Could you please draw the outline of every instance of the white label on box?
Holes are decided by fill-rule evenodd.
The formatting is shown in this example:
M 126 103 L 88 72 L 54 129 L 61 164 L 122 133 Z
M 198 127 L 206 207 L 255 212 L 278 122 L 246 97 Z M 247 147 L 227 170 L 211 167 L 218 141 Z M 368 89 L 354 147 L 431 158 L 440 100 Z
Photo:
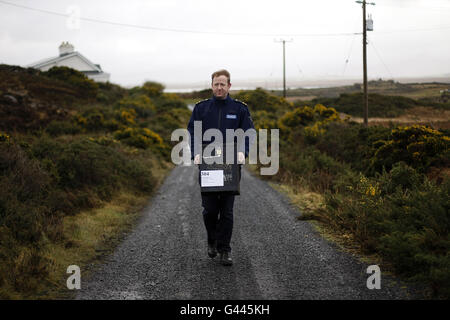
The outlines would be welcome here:
M 223 170 L 208 170 L 206 171 L 201 171 L 201 187 L 219 187 L 224 186 L 224 177 Z

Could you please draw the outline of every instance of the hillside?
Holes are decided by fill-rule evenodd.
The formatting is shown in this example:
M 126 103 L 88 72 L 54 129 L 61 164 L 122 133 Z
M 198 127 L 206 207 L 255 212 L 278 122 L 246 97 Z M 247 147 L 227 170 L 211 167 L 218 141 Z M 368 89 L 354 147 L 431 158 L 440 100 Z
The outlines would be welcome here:
M 369 92 L 378 94 L 400 96 L 417 99 L 424 98 L 435 98 L 441 96 L 441 90 L 450 89 L 450 83 L 444 83 L 433 82 L 427 83 L 403 83 L 391 80 L 382 80 L 368 81 L 368 88 Z M 336 98 L 341 94 L 345 93 L 349 94 L 362 92 L 363 88 L 362 83 L 354 83 L 353 85 L 319 88 L 294 88 L 287 90 L 287 96 L 289 100 L 305 97 L 309 99 L 314 98 Z M 271 93 L 278 95 L 282 95 L 282 91 L 271 91 Z

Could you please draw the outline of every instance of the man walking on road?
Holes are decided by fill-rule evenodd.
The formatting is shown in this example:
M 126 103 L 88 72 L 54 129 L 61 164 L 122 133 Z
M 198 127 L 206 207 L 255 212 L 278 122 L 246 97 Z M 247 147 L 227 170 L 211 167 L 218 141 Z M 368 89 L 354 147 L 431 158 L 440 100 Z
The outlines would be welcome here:
M 188 130 L 191 136 L 191 150 L 194 150 L 194 121 L 202 121 L 202 138 L 205 131 L 209 129 L 217 129 L 221 131 L 224 138 L 226 135 L 226 129 L 243 129 L 244 131 L 255 128 L 246 104 L 230 97 L 229 92 L 231 85 L 229 72 L 226 70 L 220 70 L 213 73 L 211 77 L 212 81 L 213 98 L 209 99 L 197 103 L 194 108 L 188 126 Z M 231 250 L 230 244 L 233 226 L 233 208 L 235 194 L 228 192 L 202 192 L 203 218 L 207 233 L 208 251 L 209 257 L 214 258 L 219 251 L 221 264 L 229 266 L 232 265 Z M 245 142 L 245 154 L 242 152 L 238 152 L 238 163 L 243 164 L 249 151 L 249 144 Z M 195 165 L 200 163 L 200 154 L 192 155 Z

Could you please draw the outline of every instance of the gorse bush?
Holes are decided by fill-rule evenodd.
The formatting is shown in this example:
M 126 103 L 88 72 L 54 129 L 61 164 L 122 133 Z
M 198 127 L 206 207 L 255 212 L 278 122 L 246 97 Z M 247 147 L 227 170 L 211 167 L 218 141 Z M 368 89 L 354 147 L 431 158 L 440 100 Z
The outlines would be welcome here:
M 95 108 L 92 108 L 82 113 L 77 119 L 77 124 L 83 127 L 89 131 L 96 131 L 100 129 L 103 129 L 104 125 L 105 116 L 104 115 L 100 110 Z
M 450 155 L 450 138 L 441 132 L 424 126 L 415 125 L 408 127 L 400 127 L 392 130 L 389 139 L 376 142 L 378 148 L 372 160 L 372 165 L 378 170 L 383 166 L 389 169 L 396 163 L 402 161 L 424 173 L 430 166 L 441 166 L 449 163 Z
M 187 107 L 184 101 L 177 95 L 173 93 L 164 93 L 159 97 L 154 99 L 157 106 L 159 112 L 171 112 L 177 109 L 187 109 Z
M 289 128 L 295 128 L 301 126 L 305 126 L 313 122 L 315 114 L 313 108 L 306 106 L 294 109 L 293 111 L 287 112 L 280 119 L 279 123 L 282 128 L 280 129 Z
M 278 119 L 276 115 L 272 113 L 270 113 L 264 110 L 262 110 L 258 111 L 252 112 L 252 118 L 254 122 L 254 125 L 256 130 L 263 129 L 276 129 L 279 127 L 278 124 Z
M 121 109 L 120 112 L 120 116 L 119 120 L 124 123 L 128 125 L 132 125 L 136 124 L 136 112 L 134 108 L 132 109 Z
M 167 147 L 171 144 L 170 137 L 173 130 L 184 127 L 188 121 L 191 113 L 184 102 L 177 95 L 160 92 L 164 87 L 148 82 L 146 88 L 140 87 L 133 88 L 128 95 L 116 94 L 120 99 L 111 106 L 106 106 L 99 104 L 85 107 L 69 119 L 62 121 L 52 121 L 44 130 L 52 136 L 57 136 L 65 134 L 92 133 L 110 135 L 127 145 L 143 149 L 151 148 L 159 154 L 164 156 L 167 160 L 170 155 Z
M 148 120 L 149 121 L 142 124 L 152 128 L 152 130 L 158 133 L 163 139 L 169 145 L 171 140 L 171 135 L 174 130 L 180 128 L 185 128 L 187 123 L 188 123 L 191 115 L 191 111 L 186 108 L 176 108 L 165 112 L 161 112 L 153 118 Z
M 103 105 L 112 105 L 123 98 L 127 95 L 128 95 L 128 90 L 117 85 L 109 82 L 98 82 L 97 84 L 99 89 L 96 98 L 97 102 Z
M 114 138 L 122 141 L 128 145 L 143 149 L 151 147 L 162 148 L 166 147 L 163 140 L 158 134 L 146 128 L 125 128 L 127 129 L 116 131 L 114 134 Z
M 322 136 L 326 131 L 327 126 L 334 122 L 339 122 L 341 121 L 338 114 L 335 109 L 326 107 L 322 105 L 318 104 L 313 108 L 306 106 L 297 108 L 292 111 L 286 112 L 280 119 L 278 123 L 281 132 L 281 136 L 292 141 L 293 133 L 299 130 L 303 130 L 303 134 L 307 142 L 311 144 L 316 142 L 318 137 Z
M 0 132 L 0 143 L 5 143 L 3 142 L 9 143 L 10 139 L 10 136 L 8 134 Z
M 327 200 L 328 210 L 322 213 L 330 224 L 347 234 L 349 231 L 367 253 L 377 253 L 390 262 L 397 273 L 413 280 L 419 280 L 429 285 L 434 295 L 449 295 L 450 279 L 448 272 L 450 265 L 450 260 L 448 254 L 450 250 L 450 240 L 448 236 L 450 229 L 450 220 L 448 214 L 450 207 L 449 197 L 450 181 L 446 180 L 440 187 L 404 163 L 397 163 L 390 172 L 384 171 L 378 178 L 368 178 L 362 175 L 357 182 L 347 186 L 344 197 L 342 193 L 327 193 Z
M 289 102 L 283 98 L 275 96 L 270 94 L 266 91 L 261 88 L 257 88 L 256 90 L 251 91 L 247 90 L 238 92 L 234 97 L 237 99 L 247 103 L 252 113 L 256 111 L 266 111 L 270 113 L 281 115 L 288 110 L 293 109 L 293 104 Z
M 329 123 L 325 132 L 318 138 L 314 144 L 316 148 L 330 156 L 351 166 L 354 171 L 361 172 L 372 177 L 376 172 L 381 172 L 379 167 L 377 171 L 372 166 L 372 159 L 377 149 L 379 141 L 388 139 L 391 129 L 382 127 L 371 126 L 367 128 L 355 123 L 339 121 Z
M 279 123 L 281 127 L 294 128 L 301 126 L 306 126 L 310 124 L 314 124 L 318 122 L 322 121 L 326 123 L 340 120 L 338 114 L 334 108 L 328 108 L 320 104 L 316 104 L 314 108 L 307 106 L 297 108 L 292 111 L 285 113 L 280 119 Z
M 129 177 L 127 173 L 128 163 L 127 156 L 121 151 L 120 144 L 116 143 L 112 140 L 105 137 L 96 139 L 90 138 L 84 138 L 67 143 L 63 143 L 53 139 L 42 137 L 31 146 L 29 152 L 30 156 L 41 161 L 43 168 L 45 168 L 53 178 L 53 182 L 62 189 L 72 189 L 76 190 L 88 187 L 92 189 L 101 200 L 108 200 L 113 192 L 124 186 L 135 186 L 133 181 L 134 177 Z M 141 166 L 142 174 L 146 174 L 151 181 L 152 177 L 143 166 Z
M 403 190 L 414 190 L 418 186 L 422 184 L 425 178 L 425 176 L 421 174 L 414 169 L 403 162 L 397 162 L 393 167 L 387 175 L 385 169 L 378 179 L 382 188 L 381 190 L 382 194 L 387 195 L 395 192 L 397 188 L 401 188 Z
M 137 115 L 142 118 L 146 118 L 151 116 L 155 114 L 156 108 L 153 102 L 148 96 L 144 95 L 138 95 L 136 96 L 126 97 L 118 102 L 118 108 L 130 110 L 134 110 Z
M 165 86 L 160 83 L 152 81 L 146 81 L 142 86 L 138 86 L 134 87 L 129 90 L 129 94 L 130 96 L 143 95 L 147 96 L 153 99 L 161 96 L 163 93 Z
M 142 89 L 143 92 L 150 97 L 156 97 L 162 95 L 164 90 L 164 86 L 161 84 L 156 82 L 150 81 L 148 81 L 143 84 Z

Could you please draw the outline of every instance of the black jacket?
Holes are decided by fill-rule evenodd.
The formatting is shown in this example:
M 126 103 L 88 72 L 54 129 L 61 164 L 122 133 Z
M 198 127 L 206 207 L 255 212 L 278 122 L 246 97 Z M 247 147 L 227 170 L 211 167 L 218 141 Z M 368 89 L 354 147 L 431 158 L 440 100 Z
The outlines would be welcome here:
M 191 136 L 191 142 L 190 146 L 192 151 L 191 158 L 194 159 L 194 121 L 202 121 L 202 138 L 205 131 L 211 128 L 219 129 L 222 133 L 224 141 L 225 143 L 226 135 L 226 129 L 236 129 L 240 128 L 244 130 L 244 132 L 249 129 L 254 129 L 254 125 L 250 113 L 246 104 L 238 100 L 232 98 L 228 95 L 226 99 L 221 100 L 214 97 L 210 99 L 204 100 L 197 103 L 194 108 L 188 125 L 188 130 Z M 246 138 L 245 145 L 245 155 L 247 158 L 249 151 L 249 142 Z M 202 141 L 202 143 L 211 143 L 211 141 Z

